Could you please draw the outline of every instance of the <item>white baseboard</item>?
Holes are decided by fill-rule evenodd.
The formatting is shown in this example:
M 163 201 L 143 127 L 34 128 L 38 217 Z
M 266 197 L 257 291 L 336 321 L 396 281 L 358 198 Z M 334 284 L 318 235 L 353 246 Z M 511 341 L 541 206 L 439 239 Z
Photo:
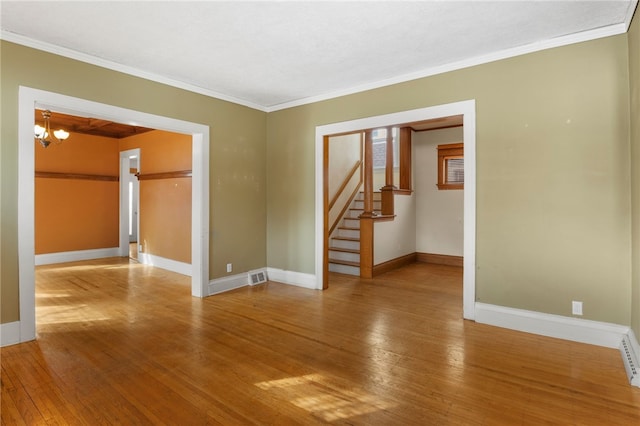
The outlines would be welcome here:
M 112 248 L 106 248 L 63 252 L 52 253 L 35 255 L 35 266 L 42 265 L 62 263 L 104 258 L 120 256 L 119 247 L 114 247 Z
M 634 386 L 640 387 L 640 345 L 637 340 L 633 331 L 634 330 L 629 330 L 629 332 L 623 339 L 620 345 L 620 351 L 630 384 Z
M 269 267 L 267 270 L 268 280 L 311 289 L 318 289 L 322 288 L 321 284 L 318 286 L 316 275 L 278 269 Z
M 20 321 L 15 322 L 0 324 L 0 346 L 7 346 L 15 344 L 20 343 Z
M 234 275 L 216 279 L 210 281 L 208 287 L 208 295 L 213 295 L 243 287 L 248 286 L 250 282 L 249 277 L 247 273 L 242 273 Z
M 630 331 L 629 327 L 620 325 L 575 318 L 499 306 L 476 302 L 475 307 L 475 322 L 546 336 L 618 349 L 622 340 Z
M 633 331 L 633 330 L 630 329 L 628 335 L 629 340 L 634 351 L 636 356 L 640 358 L 640 344 L 637 339 Z M 640 359 L 636 360 L 640 362 Z
M 246 272 L 212 280 L 209 282 L 207 295 L 213 295 L 232 290 L 246 286 L 253 286 L 251 278 L 251 274 L 263 273 L 267 275 L 266 268 L 261 268 L 259 269 L 253 270 Z M 261 284 L 259 283 L 254 285 Z
M 138 261 L 143 264 L 149 265 L 174 272 L 184 275 L 188 276 L 192 276 L 192 265 L 187 263 L 165 258 L 158 256 L 146 253 L 138 253 Z

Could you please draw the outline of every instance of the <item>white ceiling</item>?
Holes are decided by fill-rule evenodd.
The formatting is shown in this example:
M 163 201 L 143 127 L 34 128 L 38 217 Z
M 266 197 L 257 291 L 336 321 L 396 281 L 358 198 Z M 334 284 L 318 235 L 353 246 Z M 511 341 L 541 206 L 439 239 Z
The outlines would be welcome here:
M 210 1 L 134 2 L 60 2 L 56 1 L 32 2 L 2 0 L 0 4 L 2 38 L 11 41 L 268 111 L 356 92 L 546 48 L 626 32 L 638 0 L 570 1 L 459 1 L 297 2 L 289 1 L 227 2 Z

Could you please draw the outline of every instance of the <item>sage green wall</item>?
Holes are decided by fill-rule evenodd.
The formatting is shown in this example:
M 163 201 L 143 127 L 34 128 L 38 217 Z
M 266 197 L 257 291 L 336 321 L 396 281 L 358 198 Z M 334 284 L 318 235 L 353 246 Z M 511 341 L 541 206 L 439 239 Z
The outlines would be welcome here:
M 630 94 L 631 139 L 632 175 L 632 224 L 633 228 L 632 239 L 632 309 L 631 326 L 636 337 L 640 337 L 640 15 L 637 10 L 628 33 L 628 38 Z
M 17 141 L 18 105 L 18 86 L 22 85 L 130 109 L 202 124 L 210 125 L 210 191 L 211 195 L 210 278 L 226 276 L 225 264 L 233 261 L 235 273 L 263 267 L 266 263 L 266 210 L 265 205 L 266 183 L 265 146 L 266 113 L 216 99 L 7 42 L 3 40 L 0 45 L 1 106 L 2 114 L 1 144 L 1 244 L 0 323 L 16 322 L 19 318 L 17 231 L 18 151 Z
M 627 35 L 621 35 L 544 51 L 334 99 L 271 113 L 267 116 L 267 264 L 271 267 L 314 274 L 314 138 L 315 126 L 470 99 L 477 101 L 477 250 L 476 293 L 478 301 L 499 305 L 570 316 L 571 300 L 584 301 L 584 318 L 626 325 L 630 323 L 631 268 L 630 263 L 630 196 L 628 64 Z

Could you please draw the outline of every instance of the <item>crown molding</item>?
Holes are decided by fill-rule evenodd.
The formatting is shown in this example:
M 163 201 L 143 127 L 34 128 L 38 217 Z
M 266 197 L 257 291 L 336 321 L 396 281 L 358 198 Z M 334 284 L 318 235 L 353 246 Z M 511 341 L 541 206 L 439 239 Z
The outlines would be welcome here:
M 150 72 L 118 63 L 80 52 L 9 32 L 3 30 L 0 34 L 0 39 L 50 53 L 127 74 L 188 91 L 266 112 L 265 107 L 261 105 L 248 101 L 230 96 L 195 85 L 163 76 Z
M 230 96 L 191 84 L 86 54 L 5 31 L 0 32 L 0 39 L 87 63 L 182 89 L 265 112 L 272 112 L 336 98 L 349 95 L 445 73 L 540 51 L 626 33 L 638 3 L 637 0 L 631 5 L 625 22 L 613 25 L 529 44 L 467 59 L 390 78 L 320 95 L 303 98 L 296 100 L 267 106 Z
M 622 34 L 628 30 L 628 24 L 622 23 L 614 25 L 546 40 L 471 58 L 394 77 L 325 94 L 270 106 L 265 108 L 266 112 L 272 112 L 336 98 L 349 95 L 432 76 L 501 60 L 549 49 Z

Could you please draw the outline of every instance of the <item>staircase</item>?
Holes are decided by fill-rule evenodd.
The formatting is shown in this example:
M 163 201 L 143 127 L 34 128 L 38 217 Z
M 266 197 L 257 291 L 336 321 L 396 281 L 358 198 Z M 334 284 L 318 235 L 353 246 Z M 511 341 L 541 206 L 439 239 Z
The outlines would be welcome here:
M 328 251 L 329 253 L 329 271 L 358 276 L 360 275 L 360 221 L 359 216 L 364 212 L 364 193 L 360 191 L 352 202 L 350 207 L 346 212 L 339 225 L 335 230 L 330 238 Z M 381 192 L 373 192 L 374 212 L 380 214 L 381 208 Z

